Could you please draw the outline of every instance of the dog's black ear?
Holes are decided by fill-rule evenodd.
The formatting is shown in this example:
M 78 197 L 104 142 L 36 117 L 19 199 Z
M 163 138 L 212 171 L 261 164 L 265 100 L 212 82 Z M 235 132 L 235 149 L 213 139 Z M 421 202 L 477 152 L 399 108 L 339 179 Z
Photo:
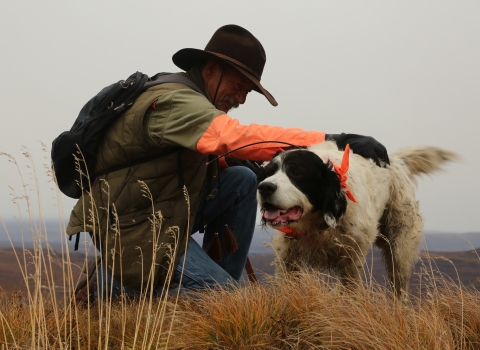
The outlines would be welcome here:
M 322 172 L 320 181 L 323 183 L 322 196 L 322 201 L 320 209 L 322 211 L 324 220 L 327 225 L 333 228 L 337 226 L 337 222 L 346 211 L 347 205 L 346 195 L 341 188 L 339 179 L 335 172 L 332 169 L 331 163 L 328 166 L 328 172 Z
M 265 180 L 267 176 L 267 172 L 264 166 L 261 166 L 258 170 L 256 174 L 257 176 L 257 182 L 258 184 L 264 180 Z
M 338 219 L 343 215 L 338 213 L 340 212 L 335 213 L 331 212 L 325 212 L 324 215 L 324 220 L 327 225 L 332 228 L 335 228 L 337 224 Z
M 340 190 L 334 194 L 334 199 L 325 203 L 326 205 L 322 211 L 324 215 L 324 220 L 326 224 L 330 227 L 335 228 L 340 217 L 345 213 L 347 204 L 346 197 L 344 193 Z
M 256 173 L 257 177 L 257 182 L 258 184 L 264 180 L 268 177 L 272 176 L 279 168 L 278 164 L 272 161 L 276 158 L 276 157 L 282 153 L 283 152 L 278 152 L 272 157 L 271 161 L 264 165 L 260 166 Z

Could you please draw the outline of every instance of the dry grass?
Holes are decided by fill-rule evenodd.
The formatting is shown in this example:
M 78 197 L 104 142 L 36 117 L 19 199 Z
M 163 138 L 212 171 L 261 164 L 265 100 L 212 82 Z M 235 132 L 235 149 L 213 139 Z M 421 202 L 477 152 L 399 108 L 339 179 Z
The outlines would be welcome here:
M 26 287 L 25 294 L 6 295 L 0 292 L 0 349 L 278 349 L 480 349 L 480 295 L 477 290 L 467 289 L 459 283 L 445 280 L 438 274 L 428 258 L 424 261 L 421 290 L 412 292 L 406 303 L 396 302 L 390 292 L 370 279 L 352 293 L 332 288 L 334 278 L 314 274 L 307 271 L 280 282 L 271 279 L 261 284 L 238 287 L 231 290 L 221 289 L 203 291 L 178 298 L 161 297 L 156 299 L 148 295 L 130 301 L 123 297 L 86 305 L 77 305 L 71 298 L 70 292 L 76 284 L 73 278 L 68 245 L 66 239 L 62 251 L 63 270 L 62 297 L 58 297 L 57 287 L 51 275 L 52 257 L 48 248 L 48 236 L 44 228 L 41 208 L 38 220 L 34 220 L 27 192 L 22 196 L 14 196 L 14 203 L 24 200 L 27 204 L 29 227 L 36 248 L 32 251 L 30 259 L 26 258 L 25 251 L 16 255 Z M 27 260 L 33 261 L 33 273 L 28 272 Z M 13 163 L 18 167 L 14 157 L 3 154 Z M 33 160 L 32 168 L 36 179 Z
M 360 286 L 356 292 L 329 291 L 329 284 L 314 274 L 303 272 L 289 280 L 280 283 L 272 280 L 260 285 L 249 285 L 229 290 L 222 289 L 205 291 L 180 298 L 176 306 L 174 300 L 154 300 L 147 306 L 144 301 L 119 299 L 106 303 L 95 303 L 89 307 L 79 307 L 74 304 L 53 304 L 47 296 L 32 302 L 16 294 L 9 298 L 0 296 L 0 344 L 6 349 L 211 349 L 456 349 L 480 349 L 480 292 L 446 282 L 419 296 L 411 296 L 410 303 L 396 303 L 389 293 L 377 285 L 367 288 Z M 170 321 L 174 325 L 170 332 Z
M 202 348 L 247 349 L 308 349 L 313 348 L 330 349 L 480 349 L 480 309 L 478 292 L 462 290 L 457 286 L 450 284 L 435 289 L 427 296 L 412 298 L 411 302 L 404 304 L 395 303 L 390 294 L 378 286 L 369 289 L 360 287 L 356 293 L 329 292 L 327 285 L 319 281 L 318 277 L 310 273 L 302 273 L 292 279 L 279 284 L 272 282 L 264 285 L 252 286 L 232 291 L 219 291 L 200 294 L 198 300 L 185 303 L 183 312 L 179 316 L 174 342 L 179 348 L 198 349 Z

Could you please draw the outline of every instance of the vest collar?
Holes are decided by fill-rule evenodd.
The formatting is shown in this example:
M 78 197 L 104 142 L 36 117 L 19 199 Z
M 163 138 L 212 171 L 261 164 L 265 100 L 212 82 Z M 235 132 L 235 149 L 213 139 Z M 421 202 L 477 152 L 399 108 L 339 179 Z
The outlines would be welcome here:
M 201 91 L 204 96 L 211 102 L 212 102 L 206 91 L 205 84 L 200 67 L 198 65 L 191 68 L 191 69 L 184 73 L 178 73 L 184 75 L 196 84 L 197 86 Z

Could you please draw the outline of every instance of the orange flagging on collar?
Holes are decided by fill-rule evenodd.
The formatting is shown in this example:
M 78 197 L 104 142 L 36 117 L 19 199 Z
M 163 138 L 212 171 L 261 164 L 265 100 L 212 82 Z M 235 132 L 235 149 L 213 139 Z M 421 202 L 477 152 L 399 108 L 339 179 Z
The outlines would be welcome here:
M 298 239 L 301 235 L 294 231 L 290 228 L 286 226 L 283 227 L 278 229 L 277 230 L 283 233 L 285 233 L 285 238 L 293 238 Z
M 347 173 L 349 166 L 349 157 L 350 147 L 348 143 L 345 148 L 342 160 L 341 165 L 340 167 L 335 164 L 332 161 L 332 164 L 337 175 L 340 181 L 341 186 L 345 191 L 346 196 L 352 201 L 356 203 L 358 202 L 351 192 L 346 182 L 347 180 Z

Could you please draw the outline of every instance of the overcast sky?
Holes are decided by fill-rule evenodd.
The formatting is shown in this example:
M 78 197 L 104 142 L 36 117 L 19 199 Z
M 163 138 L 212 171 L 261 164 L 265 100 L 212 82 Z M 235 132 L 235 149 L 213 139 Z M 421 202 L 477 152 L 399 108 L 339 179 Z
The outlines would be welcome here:
M 330 133 L 350 132 L 373 136 L 385 145 L 390 153 L 410 145 L 432 145 L 453 150 L 463 158 L 462 162 L 446 166 L 445 171 L 419 181 L 417 194 L 425 221 L 425 230 L 447 232 L 480 231 L 480 159 L 479 155 L 480 79 L 480 1 L 474 1 L 278 1 L 87 1 L 5 1 L 0 12 L 1 64 L 0 69 L 0 151 L 17 157 L 32 200 L 32 212 L 36 218 L 40 210 L 51 219 L 59 216 L 52 184 L 47 182 L 43 165 L 50 163 L 37 140 L 43 141 L 49 147 L 57 135 L 70 128 L 83 104 L 103 87 L 138 70 L 150 75 L 163 71 L 178 71 L 170 59 L 177 50 L 188 47 L 203 49 L 217 27 L 232 23 L 248 28 L 262 43 L 268 55 L 262 82 L 280 104 L 274 108 L 260 94 L 250 94 L 245 105 L 231 114 L 245 124 L 256 123 L 323 131 Z M 19 214 L 11 200 L 11 185 L 19 195 L 23 191 L 17 169 L 5 157 L 0 157 L 0 216 L 5 220 Z M 42 201 L 41 210 L 33 199 L 37 196 L 34 178 L 22 151 L 22 145 L 28 147 L 36 164 Z M 67 216 L 75 201 L 62 196 L 63 216 Z

